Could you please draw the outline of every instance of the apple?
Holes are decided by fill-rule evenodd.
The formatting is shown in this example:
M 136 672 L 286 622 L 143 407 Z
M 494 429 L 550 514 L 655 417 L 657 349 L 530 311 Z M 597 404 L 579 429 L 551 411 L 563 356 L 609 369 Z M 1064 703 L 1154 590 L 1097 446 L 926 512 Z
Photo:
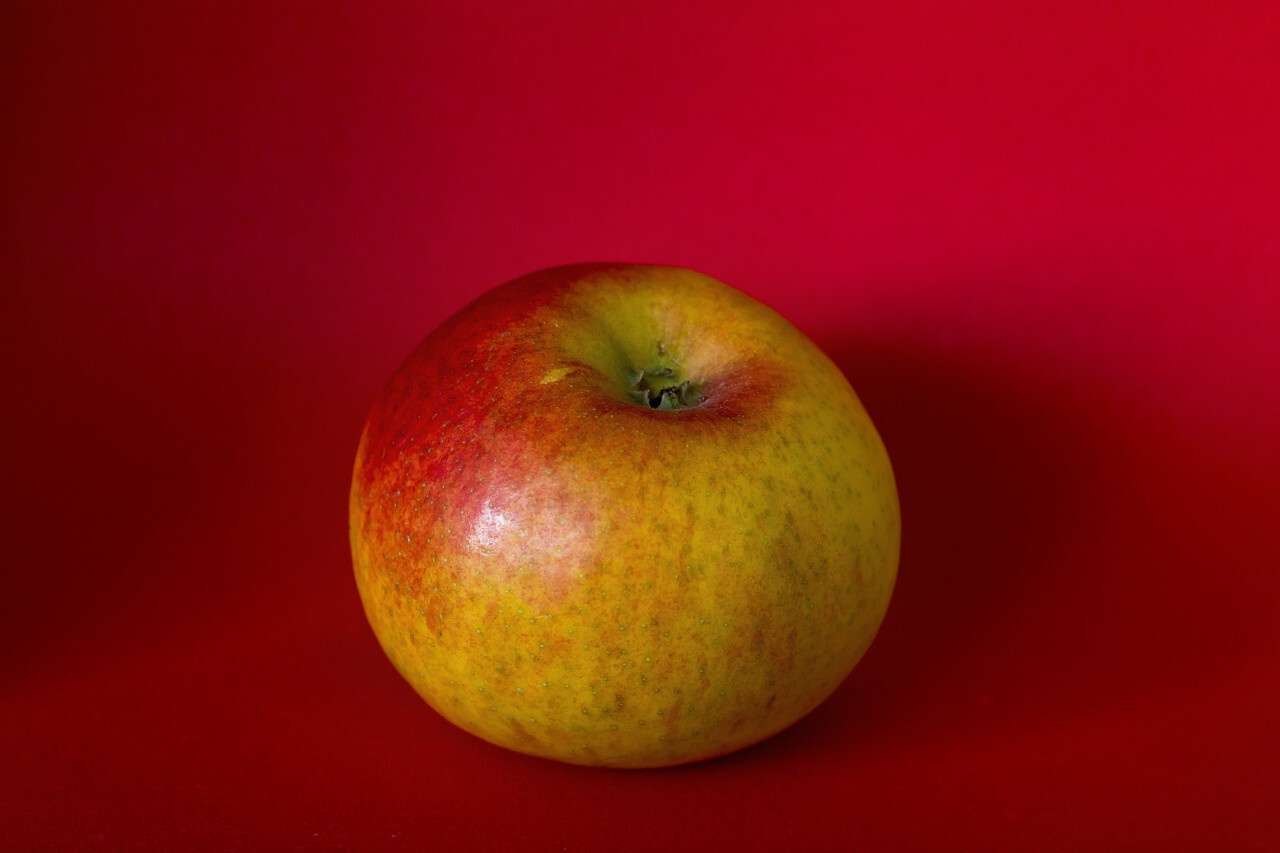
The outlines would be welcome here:
M 836 689 L 867 650 L 887 611 L 899 559 L 900 519 L 895 482 L 883 443 L 843 374 L 813 343 L 777 313 L 725 284 L 689 270 L 657 266 L 593 264 L 554 268 L 517 279 L 484 294 L 431 333 L 399 368 L 371 410 L 357 450 L 349 504 L 354 573 L 367 617 L 390 661 L 432 708 L 461 728 L 502 747 L 567 762 L 616 767 L 666 766 L 718 756 L 768 738 L 807 714 Z

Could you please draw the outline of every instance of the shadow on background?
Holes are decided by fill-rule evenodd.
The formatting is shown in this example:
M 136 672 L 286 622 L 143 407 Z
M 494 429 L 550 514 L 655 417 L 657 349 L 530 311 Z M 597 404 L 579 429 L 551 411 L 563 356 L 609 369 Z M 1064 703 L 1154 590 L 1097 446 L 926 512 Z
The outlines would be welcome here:
M 968 353 L 947 353 L 903 347 L 852 344 L 841 340 L 818 340 L 851 381 L 887 445 L 897 478 L 903 517 L 903 547 L 898 582 L 886 621 L 866 658 L 836 693 L 802 722 L 746 753 L 782 755 L 797 749 L 860 749 L 876 739 L 875 732 L 938 714 L 953 715 L 961 705 L 981 706 L 983 686 L 964 683 L 975 670 L 971 658 L 992 642 L 987 627 L 1023 606 L 1028 590 L 1061 584 L 1063 546 L 1103 510 L 1097 496 L 1106 490 L 1106 475 L 1087 410 L 1077 401 L 1082 391 L 1062 377 L 1043 375 Z

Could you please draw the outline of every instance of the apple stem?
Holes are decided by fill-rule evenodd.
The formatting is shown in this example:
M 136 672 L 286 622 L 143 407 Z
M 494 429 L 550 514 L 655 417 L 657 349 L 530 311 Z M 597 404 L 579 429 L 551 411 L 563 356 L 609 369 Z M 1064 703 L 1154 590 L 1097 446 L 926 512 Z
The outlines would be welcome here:
M 672 410 L 692 407 L 703 401 L 697 387 L 688 380 L 678 381 L 676 369 L 668 366 L 632 370 L 628 377 L 629 395 L 637 403 L 653 409 Z

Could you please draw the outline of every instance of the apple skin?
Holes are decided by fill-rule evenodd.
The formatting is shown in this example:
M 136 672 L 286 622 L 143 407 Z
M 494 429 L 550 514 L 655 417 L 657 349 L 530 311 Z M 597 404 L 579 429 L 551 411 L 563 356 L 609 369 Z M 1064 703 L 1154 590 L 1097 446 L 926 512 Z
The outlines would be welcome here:
M 591 264 L 547 269 L 493 289 L 450 318 L 417 347 L 376 400 L 359 443 L 350 495 L 350 535 L 356 582 L 369 621 L 391 662 L 432 708 L 460 727 L 502 747 L 572 763 L 619 767 L 664 767 L 718 756 L 765 739 L 809 713 L 839 686 L 868 648 L 886 613 L 897 572 L 901 523 L 895 482 L 884 445 L 846 379 L 812 342 L 772 310 L 720 282 L 686 269 L 622 264 Z M 692 380 L 690 405 L 666 411 L 636 401 L 636 378 L 646 367 L 664 383 Z

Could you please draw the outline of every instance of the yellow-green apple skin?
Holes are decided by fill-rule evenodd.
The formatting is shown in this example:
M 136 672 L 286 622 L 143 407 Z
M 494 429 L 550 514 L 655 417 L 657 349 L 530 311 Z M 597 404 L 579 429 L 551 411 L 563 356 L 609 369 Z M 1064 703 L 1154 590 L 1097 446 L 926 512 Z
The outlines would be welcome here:
M 900 518 L 895 482 L 883 443 L 844 376 L 816 346 L 777 313 L 728 286 L 688 269 L 593 263 L 545 270 L 493 289 L 449 319 L 413 351 L 374 404 L 358 447 L 349 506 L 354 572 L 367 617 L 391 662 L 432 708 L 461 728 L 511 750 L 573 763 L 619 767 L 673 766 L 721 755 L 765 739 L 806 715 L 838 687 L 866 651 L 886 613 L 899 562 Z

